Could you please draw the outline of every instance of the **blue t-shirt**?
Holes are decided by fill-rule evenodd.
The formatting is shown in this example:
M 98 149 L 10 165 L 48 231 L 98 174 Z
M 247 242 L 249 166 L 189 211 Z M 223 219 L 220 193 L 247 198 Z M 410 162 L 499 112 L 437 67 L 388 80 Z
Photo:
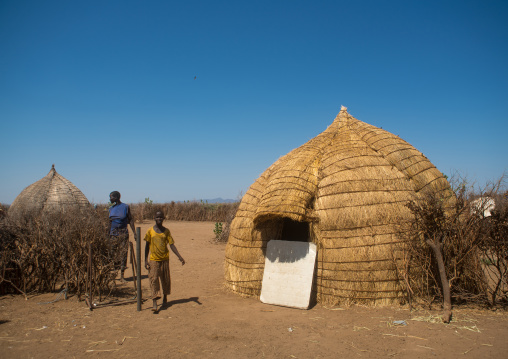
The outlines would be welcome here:
M 114 206 L 109 209 L 109 217 L 111 221 L 111 226 L 110 235 L 118 235 L 119 230 L 123 230 L 127 229 L 127 226 L 129 222 L 128 217 L 129 206 L 125 203 L 121 203 Z

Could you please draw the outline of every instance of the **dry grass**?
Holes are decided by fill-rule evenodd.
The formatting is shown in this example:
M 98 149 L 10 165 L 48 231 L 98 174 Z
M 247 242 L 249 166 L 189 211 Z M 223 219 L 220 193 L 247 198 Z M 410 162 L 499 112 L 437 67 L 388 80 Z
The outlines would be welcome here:
M 186 202 L 154 203 L 139 203 L 130 205 L 133 216 L 136 221 L 141 221 L 147 219 L 153 219 L 156 212 L 161 211 L 164 213 L 167 220 L 189 221 L 203 221 L 226 222 L 231 215 L 235 213 L 239 203 L 209 203 L 201 201 L 188 201 Z

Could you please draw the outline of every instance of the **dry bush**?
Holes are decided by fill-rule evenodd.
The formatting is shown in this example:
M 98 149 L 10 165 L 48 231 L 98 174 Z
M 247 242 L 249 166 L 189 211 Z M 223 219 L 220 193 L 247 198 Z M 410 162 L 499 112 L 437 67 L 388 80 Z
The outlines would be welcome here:
M 7 214 L 9 207 L 10 206 L 0 203 L 0 219 L 4 218 Z
M 483 272 L 486 282 L 487 297 L 491 306 L 494 307 L 499 300 L 506 305 L 508 301 L 508 206 L 508 191 L 502 195 L 492 196 L 496 202 L 496 209 L 492 212 L 492 216 L 485 219 L 486 234 L 484 241 L 481 245 L 481 249 Z
M 452 207 L 446 207 L 447 201 L 435 194 L 428 194 L 407 204 L 413 215 L 412 221 L 401 225 L 400 231 L 404 241 L 398 249 L 403 255 L 397 266 L 399 276 L 405 285 L 405 290 L 411 304 L 413 300 L 430 306 L 437 299 L 441 301 L 445 298 L 447 282 L 453 304 L 466 302 L 489 306 L 506 305 L 508 300 L 506 289 L 507 270 L 506 265 L 508 225 L 507 198 L 502 192 L 504 176 L 499 181 L 484 190 L 474 191 L 463 182 L 454 186 L 456 198 Z M 493 197 L 497 204 L 492 217 L 484 218 L 479 213 L 483 212 L 483 207 L 475 210 L 471 206 L 471 202 L 478 197 Z M 440 274 L 436 252 L 431 249 L 432 244 L 436 244 L 441 253 L 444 265 L 445 281 Z
M 230 206 L 226 215 L 226 217 L 222 224 L 222 230 L 220 234 L 218 235 L 217 242 L 222 242 L 226 243 L 228 240 L 230 232 L 230 226 L 236 214 L 239 205 L 239 201 Z
M 227 222 L 231 212 L 236 212 L 239 203 L 209 203 L 202 201 L 173 202 L 167 203 L 149 203 L 152 201 L 146 201 L 143 203 L 131 204 L 131 211 L 133 216 L 136 221 L 149 220 L 153 219 L 156 212 L 161 211 L 165 214 L 165 218 L 169 220 L 186 221 L 204 221 Z
M 107 232 L 108 222 L 107 211 L 90 209 L 83 211 L 39 214 L 27 213 L 14 217 L 8 216 L 2 219 L 0 234 L 1 247 L 0 264 L 0 289 L 3 293 L 14 290 L 27 296 L 34 293 L 50 292 L 66 288 L 67 292 L 77 294 L 79 299 L 86 290 L 87 266 L 89 249 L 90 245 L 94 254 L 92 259 L 94 292 L 99 298 L 110 293 L 114 286 L 114 280 L 117 274 L 117 270 L 114 265 L 118 260 L 119 253 L 112 250 L 112 244 Z

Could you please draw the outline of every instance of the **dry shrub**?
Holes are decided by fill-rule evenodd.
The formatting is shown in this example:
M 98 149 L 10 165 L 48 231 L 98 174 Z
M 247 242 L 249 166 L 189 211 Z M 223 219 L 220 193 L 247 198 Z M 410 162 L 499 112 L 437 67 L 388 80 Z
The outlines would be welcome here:
M 204 221 L 227 222 L 231 212 L 235 213 L 239 203 L 208 203 L 204 201 L 171 202 L 169 203 L 149 203 L 152 201 L 146 201 L 143 203 L 131 204 L 131 211 L 133 216 L 136 221 L 140 221 L 148 219 L 153 219 L 156 212 L 161 211 L 165 214 L 165 218 L 169 220 L 184 221 Z
M 94 292 L 100 299 L 105 294 L 109 294 L 114 287 L 114 280 L 117 274 L 117 270 L 113 264 L 118 262 L 120 254 L 114 251 L 111 241 L 107 232 L 108 222 L 107 212 L 102 209 L 96 210 L 91 208 L 83 211 L 69 211 L 57 213 L 45 213 L 37 215 L 33 213 L 25 213 L 15 217 L 7 216 L 1 220 L 0 231 L 1 252 L 0 259 L 0 292 L 5 293 L 11 291 L 19 292 L 27 296 L 34 293 L 50 292 L 66 288 L 67 292 L 78 294 L 78 300 L 87 289 L 86 284 L 89 247 L 91 246 L 94 254 L 92 259 Z
M 228 207 L 225 219 L 222 224 L 222 230 L 221 232 L 216 239 L 217 242 L 221 242 L 226 243 L 228 240 L 230 232 L 230 226 L 236 214 L 239 204 L 239 202 L 229 205 Z
M 487 297 L 489 303 L 493 308 L 500 301 L 506 305 L 508 301 L 508 204 L 508 192 L 505 192 L 503 196 L 499 195 L 493 196 L 496 202 L 496 209 L 492 212 L 492 216 L 485 219 L 485 225 L 486 231 L 485 236 L 480 248 L 482 257 L 482 262 L 483 272 L 486 283 Z
M 399 276 L 405 287 L 405 292 L 410 302 L 414 301 L 429 306 L 436 300 L 442 301 L 444 291 L 435 254 L 431 249 L 429 242 L 440 243 L 442 256 L 453 303 L 472 303 L 491 306 L 506 305 L 508 301 L 506 289 L 507 268 L 506 264 L 508 226 L 507 195 L 502 192 L 504 177 L 486 189 L 475 192 L 463 182 L 455 188 L 456 200 L 451 208 L 446 206 L 446 201 L 437 194 L 428 194 L 407 204 L 413 215 L 412 221 L 401 225 L 400 233 L 404 240 L 398 249 L 403 258 L 396 263 Z M 490 197 L 496 200 L 496 209 L 491 217 L 484 218 L 481 214 L 483 208 L 472 209 L 471 202 L 478 197 Z
M 0 219 L 4 218 L 6 216 L 9 206 L 5 205 L 1 203 L 0 204 Z

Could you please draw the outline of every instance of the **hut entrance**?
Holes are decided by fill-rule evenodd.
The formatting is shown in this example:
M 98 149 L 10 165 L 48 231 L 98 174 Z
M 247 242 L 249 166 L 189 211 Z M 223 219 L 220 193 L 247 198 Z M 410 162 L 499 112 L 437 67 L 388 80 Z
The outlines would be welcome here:
M 306 242 L 310 242 L 310 234 L 309 223 L 305 222 L 301 222 L 295 221 L 289 218 L 282 218 L 282 227 L 281 240 L 289 241 Z
M 277 239 L 271 239 L 267 241 L 265 256 L 265 263 L 261 288 L 260 299 L 263 303 L 293 307 L 303 309 L 308 309 L 314 299 L 312 292 L 314 279 L 317 248 L 315 244 L 311 242 L 310 233 L 310 223 L 297 221 L 284 217 L 275 218 L 278 231 Z

